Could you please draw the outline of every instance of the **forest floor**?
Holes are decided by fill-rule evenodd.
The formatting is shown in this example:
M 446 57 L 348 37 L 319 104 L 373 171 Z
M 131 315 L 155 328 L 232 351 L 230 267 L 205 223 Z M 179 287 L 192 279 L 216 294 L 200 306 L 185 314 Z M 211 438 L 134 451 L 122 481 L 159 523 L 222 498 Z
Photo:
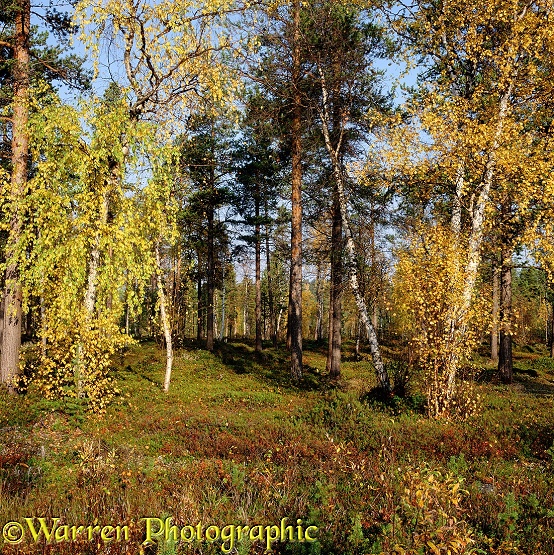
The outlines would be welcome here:
M 485 358 L 475 361 L 480 373 L 471 387 L 479 399 L 479 413 L 462 422 L 433 421 L 424 416 L 416 378 L 406 399 L 396 398 L 385 406 L 363 395 L 375 384 L 368 355 L 356 362 L 349 344 L 344 351 L 343 378 L 332 384 L 325 375 L 325 347 L 308 343 L 305 353 L 306 377 L 298 387 L 288 379 L 286 350 L 269 348 L 258 358 L 247 343 L 220 344 L 214 355 L 190 345 L 177 351 L 170 393 L 160 390 L 165 368 L 164 352 L 153 344 L 139 344 L 117 359 L 117 386 L 121 391 L 102 416 L 87 414 L 77 402 L 46 401 L 31 391 L 19 397 L 0 392 L 0 528 L 6 524 L 0 544 L 0 553 L 83 554 L 264 553 L 269 545 L 275 553 L 329 555 L 467 553 L 550 555 L 554 552 L 554 363 L 540 346 L 515 350 L 515 384 L 506 386 L 494 383 L 492 366 Z M 297 525 L 305 532 L 309 525 L 317 542 L 299 541 Z M 121 537 L 107 527 L 102 539 L 100 527 L 121 525 Z M 240 539 L 232 526 L 248 525 Z M 91 531 L 68 528 L 73 526 L 99 526 Z M 144 544 L 149 530 L 157 545 Z M 279 529 L 289 524 L 296 526 L 285 534 Z M 203 539 L 198 539 L 198 523 L 204 527 Z M 173 535 L 183 533 L 184 540 L 175 543 Z

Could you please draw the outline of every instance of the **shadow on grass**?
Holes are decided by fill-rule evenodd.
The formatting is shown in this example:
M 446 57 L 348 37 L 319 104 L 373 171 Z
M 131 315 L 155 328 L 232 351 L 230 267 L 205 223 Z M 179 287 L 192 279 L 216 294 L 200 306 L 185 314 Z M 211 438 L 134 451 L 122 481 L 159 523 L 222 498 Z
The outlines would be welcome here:
M 239 342 L 217 342 L 214 349 L 214 354 L 229 368 L 237 374 L 249 374 L 255 376 L 266 383 L 270 383 L 278 387 L 308 391 L 317 391 L 329 388 L 328 380 L 323 376 L 317 368 L 304 364 L 303 367 L 304 375 L 299 381 L 295 381 L 291 378 L 289 368 L 290 360 L 288 352 L 280 346 L 276 349 L 268 343 L 264 345 L 264 350 L 260 353 L 256 352 L 251 343 L 243 340 Z
M 545 383 L 545 379 L 537 370 L 526 368 L 522 368 L 514 366 L 513 371 L 513 385 L 518 385 L 523 388 L 523 391 L 528 394 L 538 396 L 554 396 L 554 383 Z M 480 383 L 501 384 L 499 378 L 497 368 L 483 368 L 475 377 L 476 381 Z
M 523 385 L 526 394 L 527 393 L 536 396 L 542 396 L 540 397 L 549 396 L 554 396 L 554 385 L 542 383 L 542 382 L 527 380 L 523 380 L 519 382 Z

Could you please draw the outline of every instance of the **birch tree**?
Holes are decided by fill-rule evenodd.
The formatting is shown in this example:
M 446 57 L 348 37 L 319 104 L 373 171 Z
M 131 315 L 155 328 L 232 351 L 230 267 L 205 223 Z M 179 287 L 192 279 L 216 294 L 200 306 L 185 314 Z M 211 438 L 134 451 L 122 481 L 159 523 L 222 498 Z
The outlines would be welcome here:
M 103 49 L 109 52 L 111 58 L 117 60 L 125 68 L 121 84 L 127 93 L 129 117 L 136 120 L 155 120 L 159 127 L 159 141 L 171 143 L 170 134 L 176 130 L 183 132 L 183 122 L 202 97 L 210 97 L 217 103 L 233 90 L 233 80 L 220 54 L 232 50 L 231 43 L 222 26 L 225 16 L 245 8 L 242 3 L 229 0 L 188 0 L 177 3 L 167 0 L 161 2 L 105 0 L 99 3 L 83 0 L 77 5 L 76 20 L 84 30 L 81 38 L 94 55 L 97 72 Z M 166 341 L 169 376 L 172 359 L 171 344 Z M 163 287 L 157 290 L 163 295 Z M 166 390 L 170 383 L 166 380 Z
M 451 201 L 450 227 L 453 241 L 459 250 L 455 264 L 463 273 L 463 284 L 458 299 L 447 311 L 443 339 L 445 347 L 441 356 L 434 359 L 437 381 L 433 387 L 434 402 L 432 411 L 437 415 L 449 412 L 449 402 L 455 398 L 457 370 L 465 353 L 482 254 L 483 239 L 492 210 L 492 194 L 495 188 L 506 190 L 500 169 L 501 162 L 516 151 L 522 134 L 527 133 L 524 122 L 528 115 L 518 107 L 535 96 L 542 86 L 541 66 L 551 41 L 551 26 L 547 23 L 552 7 L 550 2 L 507 2 L 500 0 L 488 4 L 452 2 L 438 3 L 417 2 L 396 22 L 401 34 L 413 41 L 409 53 L 422 55 L 427 66 L 414 107 L 414 114 L 430 139 L 420 160 L 420 170 L 440 178 L 430 198 L 447 182 Z
M 337 240 L 331 247 L 340 251 L 342 231 L 345 235 L 345 265 L 349 281 L 368 339 L 379 387 L 387 394 L 391 391 L 390 379 L 383 363 L 376 333 L 368 313 L 367 305 L 360 289 L 355 244 L 348 216 L 345 157 L 352 152 L 356 129 L 364 126 L 364 120 L 369 114 L 361 115 L 364 110 L 373 111 L 373 117 L 387 109 L 387 100 L 380 90 L 378 81 L 380 73 L 372 68 L 372 57 L 384 53 L 384 41 L 380 29 L 372 23 L 361 24 L 361 14 L 350 5 L 333 4 L 326 2 L 315 2 L 307 13 L 309 32 L 305 33 L 313 40 L 306 40 L 319 98 L 316 106 L 324 142 L 333 172 L 333 230 Z M 340 326 L 338 330 L 330 330 L 330 342 L 332 343 Z M 338 370 L 336 360 L 330 369 L 336 374 Z

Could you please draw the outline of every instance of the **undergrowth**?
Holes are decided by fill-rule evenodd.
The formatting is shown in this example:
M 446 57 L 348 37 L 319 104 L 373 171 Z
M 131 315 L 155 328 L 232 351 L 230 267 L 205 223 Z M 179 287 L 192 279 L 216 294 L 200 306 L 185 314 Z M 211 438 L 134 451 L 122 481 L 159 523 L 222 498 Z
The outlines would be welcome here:
M 292 384 L 287 376 L 284 351 L 268 349 L 262 358 L 254 358 L 247 345 L 225 345 L 215 354 L 184 347 L 176 355 L 173 386 L 167 396 L 162 391 L 164 353 L 152 344 L 133 347 L 118 363 L 116 376 L 121 393 L 101 417 L 91 415 L 77 402 L 44 401 L 31 387 L 25 396 L 14 397 L 0 391 L 0 524 L 29 517 L 59 518 L 62 525 L 128 525 L 131 538 L 124 542 L 79 539 L 47 544 L 42 540 L 2 545 L 2 554 L 133 554 L 222 553 L 221 541 L 185 543 L 161 538 L 156 545 L 145 545 L 144 517 L 171 518 L 174 525 L 277 525 L 285 518 L 318 528 L 318 542 L 274 542 L 272 553 L 298 555 L 331 555 L 471 553 L 547 555 L 554 552 L 554 531 L 552 397 L 534 390 L 547 391 L 553 365 L 544 356 L 515 362 L 524 372 L 516 373 L 516 385 L 509 387 L 483 381 L 476 385 L 483 400 L 481 415 L 463 422 L 432 421 L 424 416 L 425 399 L 415 386 L 384 401 L 368 394 L 374 384 L 370 362 L 346 359 L 341 381 L 325 381 L 323 351 L 307 351 L 308 377 L 302 384 Z M 264 553 L 266 544 L 246 538 L 233 547 L 233 554 Z

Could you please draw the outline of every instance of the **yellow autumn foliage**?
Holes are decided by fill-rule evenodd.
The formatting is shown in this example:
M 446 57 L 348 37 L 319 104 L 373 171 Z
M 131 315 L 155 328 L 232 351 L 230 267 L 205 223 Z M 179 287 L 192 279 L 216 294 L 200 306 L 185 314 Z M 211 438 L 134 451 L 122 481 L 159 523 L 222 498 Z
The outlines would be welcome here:
M 398 252 L 398 260 L 394 277 L 394 302 L 399 312 L 399 320 L 403 323 L 404 331 L 411 335 L 411 345 L 415 358 L 415 364 L 424 372 L 428 398 L 428 411 L 431 416 L 446 416 L 467 417 L 476 410 L 475 398 L 468 394 L 469 384 L 459 380 L 458 375 L 461 366 L 467 362 L 486 323 L 487 311 L 481 302 L 474 303 L 469 311 L 463 308 L 463 292 L 466 285 L 466 267 L 463 247 L 458 244 L 449 228 L 439 224 L 421 226 L 411 237 L 409 244 Z

